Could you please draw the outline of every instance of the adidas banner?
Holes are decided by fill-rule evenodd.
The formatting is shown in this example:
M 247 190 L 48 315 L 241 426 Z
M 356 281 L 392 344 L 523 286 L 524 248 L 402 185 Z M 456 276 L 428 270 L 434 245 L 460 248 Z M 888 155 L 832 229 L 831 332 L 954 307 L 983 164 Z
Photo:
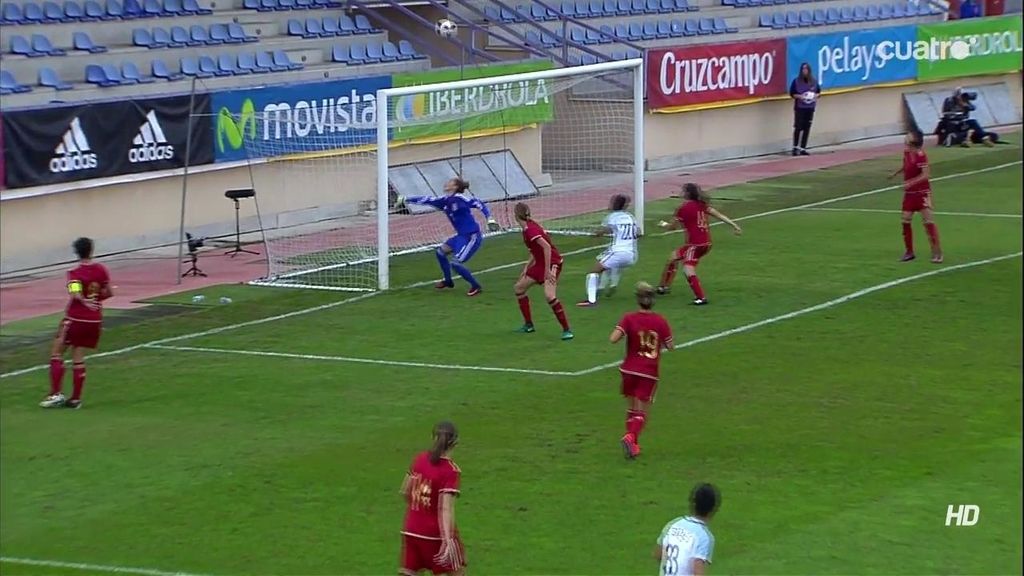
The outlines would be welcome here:
M 94 103 L 8 112 L 2 116 L 3 130 L 5 184 L 9 189 L 184 167 L 189 125 L 189 95 L 149 99 Z M 212 163 L 214 159 L 209 95 L 198 93 L 195 97 L 195 115 L 192 120 L 191 166 Z

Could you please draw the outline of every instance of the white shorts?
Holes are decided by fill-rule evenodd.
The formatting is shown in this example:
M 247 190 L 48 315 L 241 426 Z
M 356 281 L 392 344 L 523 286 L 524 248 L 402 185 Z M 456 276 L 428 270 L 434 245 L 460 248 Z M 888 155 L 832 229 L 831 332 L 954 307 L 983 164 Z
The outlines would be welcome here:
M 606 251 L 596 258 L 606 269 L 621 269 L 629 267 L 636 263 L 637 257 L 636 252 L 616 251 Z

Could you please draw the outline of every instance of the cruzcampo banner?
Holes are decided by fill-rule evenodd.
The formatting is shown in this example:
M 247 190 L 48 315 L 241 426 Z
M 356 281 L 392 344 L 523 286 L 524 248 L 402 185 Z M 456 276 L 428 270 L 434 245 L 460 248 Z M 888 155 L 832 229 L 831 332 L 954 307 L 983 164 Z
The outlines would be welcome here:
M 553 121 L 553 80 L 523 80 L 451 90 L 445 90 L 393 97 L 389 103 L 389 113 L 393 127 L 393 140 L 435 139 L 444 140 L 460 134 L 473 135 Z M 455 69 L 398 74 L 392 75 L 392 87 L 417 86 L 462 80 L 500 76 L 552 69 L 553 64 L 546 60 Z
M 1022 69 L 1022 21 L 1019 15 L 1001 17 L 977 18 L 917 26 L 919 43 L 927 43 L 931 45 L 951 45 L 958 41 L 966 42 L 969 48 L 967 58 L 938 58 L 918 60 L 918 80 L 928 80 L 1009 72 Z

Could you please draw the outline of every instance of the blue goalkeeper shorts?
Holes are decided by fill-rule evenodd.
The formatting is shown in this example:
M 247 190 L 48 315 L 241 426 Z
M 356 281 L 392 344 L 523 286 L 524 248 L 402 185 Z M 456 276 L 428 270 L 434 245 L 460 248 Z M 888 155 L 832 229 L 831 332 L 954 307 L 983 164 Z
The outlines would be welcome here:
M 479 233 L 465 235 L 457 235 L 450 238 L 443 243 L 451 249 L 452 258 L 461 263 L 468 262 L 482 245 L 483 241 L 483 236 Z

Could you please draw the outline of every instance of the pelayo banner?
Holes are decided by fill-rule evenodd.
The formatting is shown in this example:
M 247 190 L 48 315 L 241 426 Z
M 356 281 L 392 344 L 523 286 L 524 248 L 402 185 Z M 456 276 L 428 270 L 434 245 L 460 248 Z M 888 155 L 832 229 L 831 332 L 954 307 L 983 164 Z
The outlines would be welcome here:
M 649 50 L 647 54 L 647 93 L 649 106 L 652 110 L 688 107 L 704 104 L 755 99 L 781 95 L 786 91 L 786 43 L 784 39 L 702 45 Z
M 922 45 L 946 46 L 956 41 L 966 42 L 969 50 L 966 58 L 936 57 L 918 60 L 917 77 L 921 80 L 927 80 L 1008 72 L 1022 69 L 1022 21 L 1019 14 L 1004 17 L 976 18 L 917 26 L 917 40 Z
M 915 26 L 897 26 L 885 28 L 791 37 L 787 39 L 787 65 L 788 75 L 791 79 L 797 75 L 802 62 L 808 62 L 823 89 L 846 88 L 903 81 L 914 80 L 917 72 L 915 45 L 917 34 Z
M 189 122 L 190 96 L 175 96 L 162 98 L 96 103 L 8 112 L 3 115 L 4 162 L 7 187 L 16 188 L 176 168 L 184 166 Z M 208 95 L 196 94 L 195 99 L 195 115 L 192 121 L 191 166 L 213 162 L 210 121 L 210 100 Z
M 407 140 L 438 138 L 444 139 L 460 133 L 471 134 L 475 132 L 513 128 L 553 121 L 553 80 L 525 80 L 511 83 L 480 86 L 457 90 L 446 90 L 395 97 L 389 103 L 389 113 L 394 125 L 392 139 Z M 415 86 L 460 80 L 492 77 L 551 69 L 553 65 L 548 59 L 506 64 L 495 64 L 471 68 L 396 74 L 392 78 L 394 87 Z

